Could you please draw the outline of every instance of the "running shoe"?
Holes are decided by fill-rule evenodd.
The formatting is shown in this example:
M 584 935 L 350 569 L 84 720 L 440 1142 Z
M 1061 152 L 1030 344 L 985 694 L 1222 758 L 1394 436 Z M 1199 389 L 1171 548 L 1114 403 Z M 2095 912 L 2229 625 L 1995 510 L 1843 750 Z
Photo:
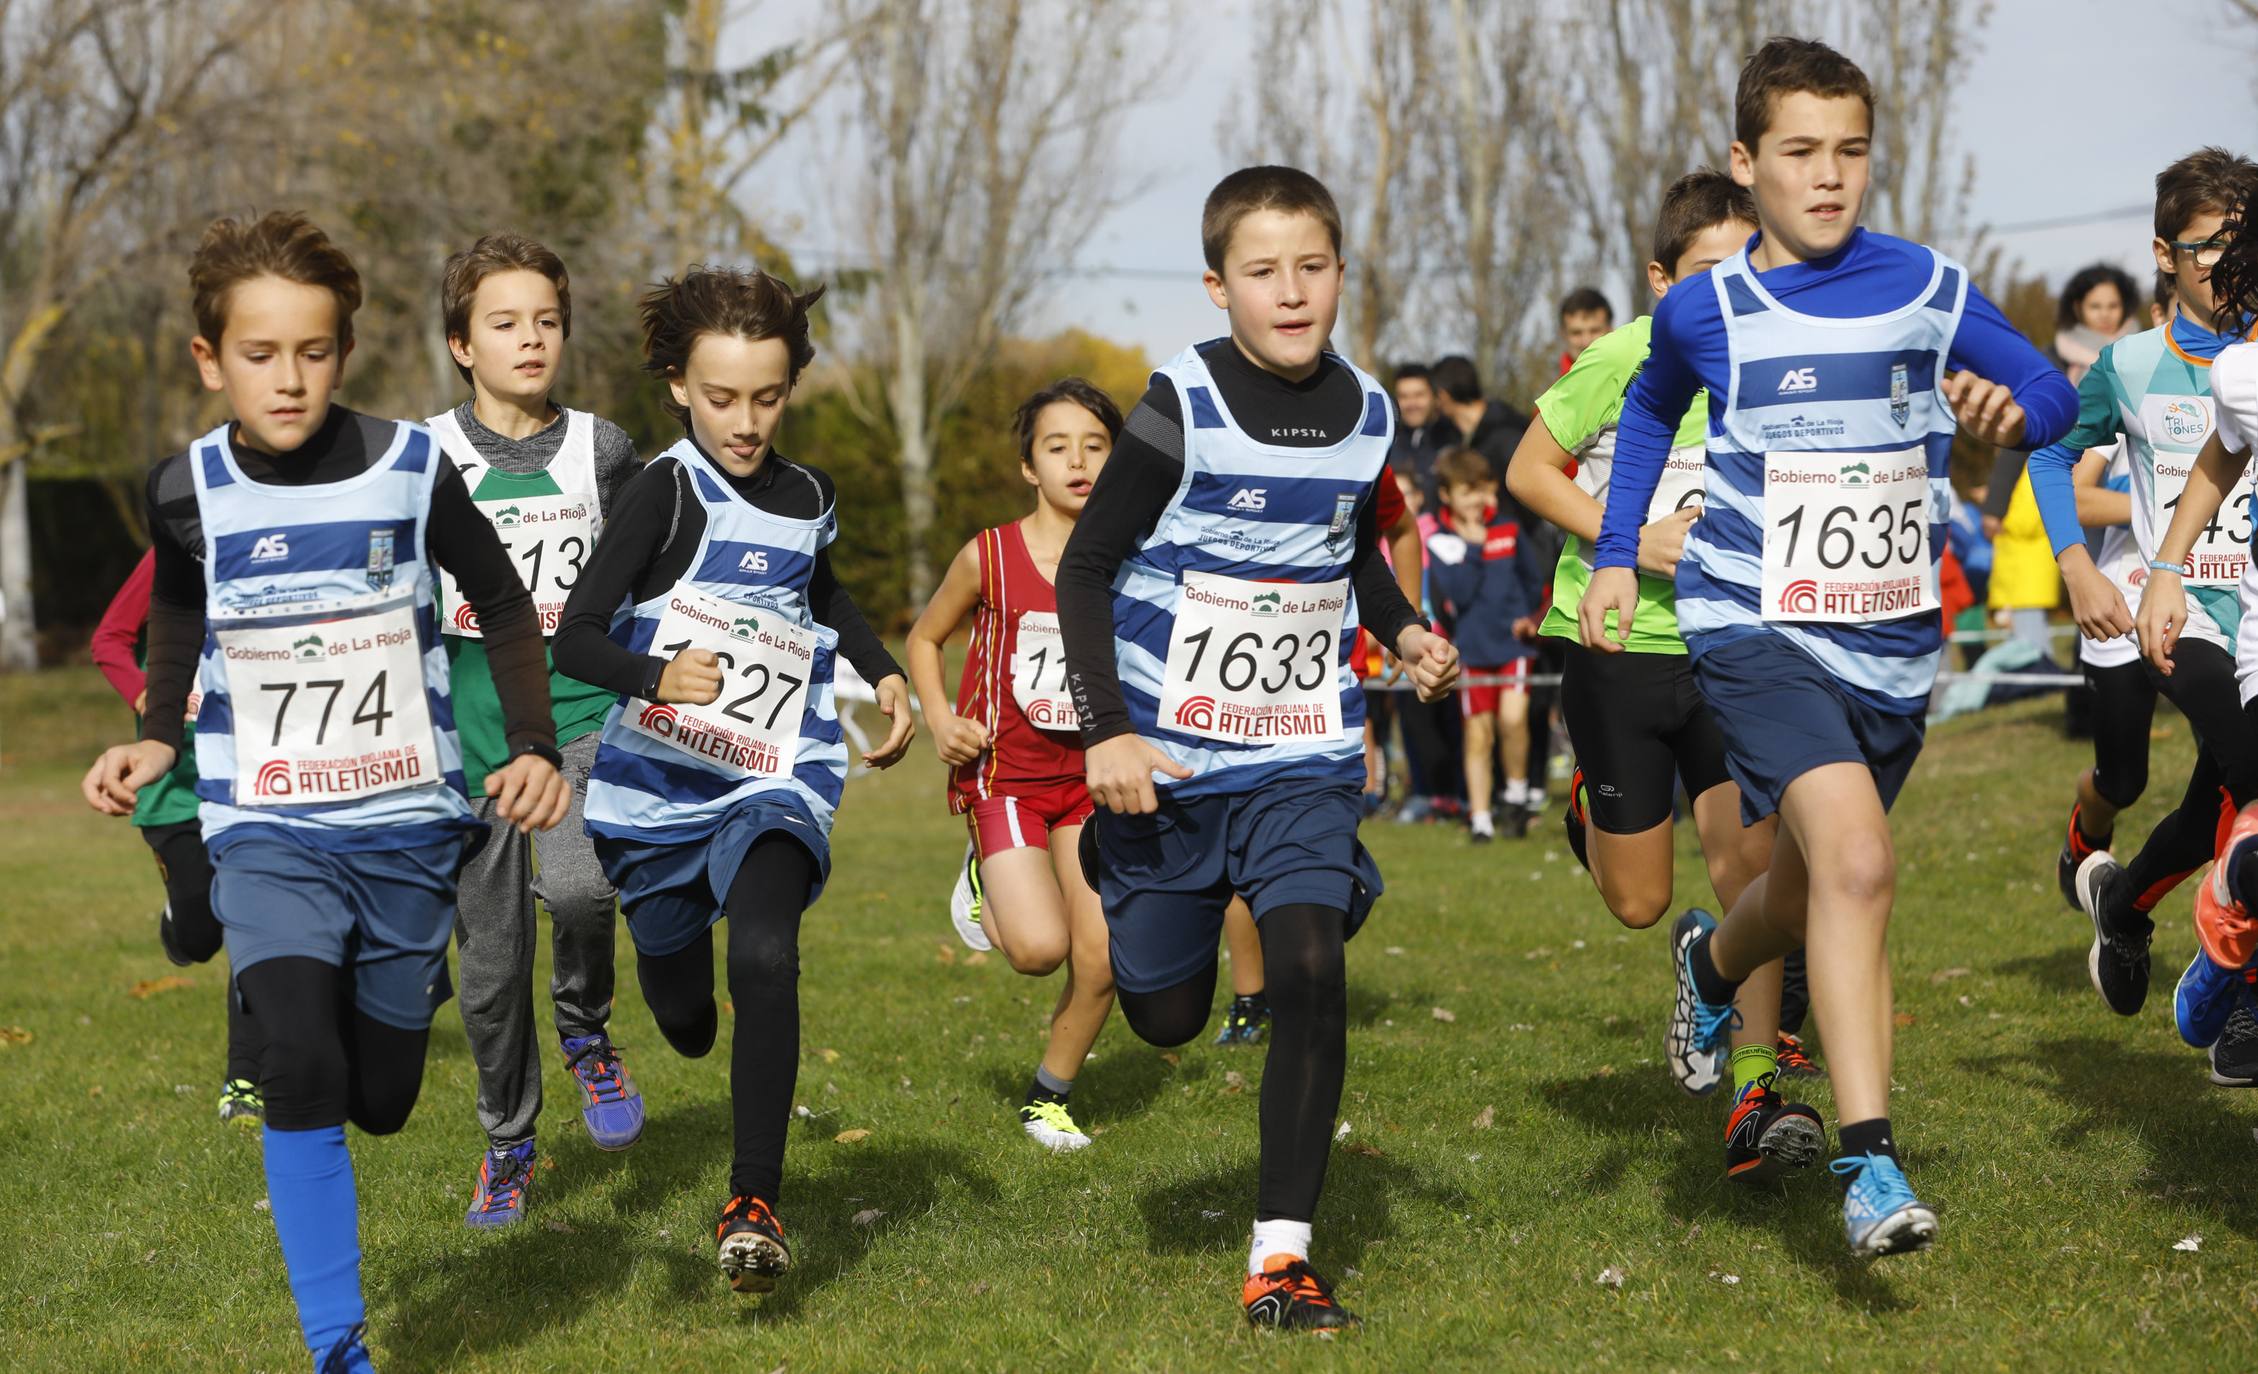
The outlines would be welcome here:
M 1272 1255 L 1265 1263 L 1263 1273 L 1247 1276 L 1241 1296 L 1249 1324 L 1280 1329 L 1325 1330 L 1357 1325 L 1361 1320 L 1339 1305 L 1328 1282 L 1301 1258 L 1288 1255 Z
M 1214 1041 L 1215 1045 L 1256 1044 L 1264 1039 L 1271 1015 L 1266 998 L 1260 994 L 1251 996 L 1235 996 L 1226 1009 L 1221 1027 Z
M 169 962 L 177 967 L 189 967 L 195 962 L 179 948 L 171 904 L 168 902 L 159 913 L 158 935 L 161 948 Z
M 1470 821 L 1470 837 L 1473 844 L 1486 844 L 1494 839 L 1495 833 L 1492 814 L 1486 812 L 1473 815 Z
M 476 1190 L 465 1218 L 466 1225 L 479 1229 L 499 1228 L 521 1221 L 525 1213 L 535 1157 L 534 1141 L 529 1140 L 503 1151 L 490 1148 L 483 1153 Z
M 218 1118 L 224 1124 L 231 1124 L 250 1129 L 258 1128 L 263 1122 L 263 1100 L 255 1084 L 245 1079 L 229 1079 L 223 1085 L 218 1106 Z
M 2217 1085 L 2227 1087 L 2250 1087 L 2258 1084 L 2258 1014 L 2254 1014 L 2250 1002 L 2245 998 L 2227 1016 L 2221 1033 L 2209 1048 L 2210 1080 Z
M 1529 832 L 1535 812 L 1524 804 L 1513 804 L 1505 807 L 1505 825 L 1512 838 L 1518 839 L 1525 838 Z
M 1588 802 L 1583 771 L 1579 765 L 1574 771 L 1570 780 L 1563 820 L 1568 845 L 1580 865 L 1589 871 L 1588 844 Z
M 1796 1035 L 1781 1030 L 1776 1036 L 1776 1058 L 1777 1072 L 1781 1078 L 1821 1078 L 1825 1076 L 1823 1068 L 1808 1052 L 1804 1042 Z
M 968 842 L 964 862 L 957 877 L 950 901 L 950 916 L 958 937 L 969 948 L 977 952 L 987 952 L 993 947 L 981 923 L 983 895 L 977 853 L 974 847 Z
M 580 1110 L 589 1135 L 598 1148 L 608 1151 L 624 1150 L 637 1142 L 643 1129 L 645 1115 L 644 1100 L 607 1035 L 563 1038 L 560 1043 L 568 1067 L 585 1097 Z
M 772 1291 L 792 1261 L 782 1226 L 768 1202 L 748 1195 L 735 1195 L 727 1202 L 717 1224 L 718 1263 L 733 1290 L 740 1293 L 764 1293 Z
M 1690 1095 L 1704 1096 L 1714 1091 L 1724 1074 L 1729 1032 L 1736 1015 L 1731 1004 L 1709 1004 L 1700 998 L 1687 960 L 1692 945 L 1716 929 L 1716 919 L 1705 911 L 1693 907 L 1681 915 L 1672 927 L 1672 949 L 1676 966 L 1675 999 L 1666 1034 L 1666 1061 L 1679 1086 Z
M 1830 1165 L 1831 1172 L 1850 1179 L 1844 1202 L 1844 1219 L 1849 1246 L 1857 1257 L 1868 1258 L 1927 1250 L 1936 1240 L 1938 1225 L 1936 1214 L 1917 1199 L 1897 1162 L 1885 1154 L 1837 1157 Z
M 2074 879 L 2079 902 L 2094 927 L 2095 937 L 2089 952 L 2089 977 L 2111 1010 L 2122 1016 L 2137 1015 L 2145 1001 L 2149 984 L 2152 923 L 2140 918 L 2147 929 L 2132 931 L 2119 929 L 2127 915 L 2139 917 L 2133 910 L 2127 873 L 2106 850 L 2096 850 L 2081 863 Z
M 1023 1105 L 1019 1111 L 1025 1133 L 1037 1143 L 1054 1152 L 1069 1152 L 1089 1146 L 1093 1140 L 1074 1123 L 1065 1103 L 1061 1101 L 1039 1101 Z
M 1772 1181 L 1790 1171 L 1807 1168 L 1816 1161 L 1825 1146 L 1825 1132 L 1817 1112 L 1806 1104 L 1789 1102 L 1772 1088 L 1777 1074 L 1767 1074 L 1748 1084 L 1736 1099 L 1725 1129 L 1726 1177 L 1745 1182 Z
M 356 1323 L 323 1354 L 315 1369 L 315 1374 L 374 1374 L 374 1368 L 365 1344 L 366 1323 Z
M 1423 822 L 1429 818 L 1433 810 L 1433 805 L 1430 799 L 1422 796 L 1410 796 L 1404 801 L 1394 816 L 1394 823 L 1401 825 L 1408 825 Z
M 2258 922 L 2250 916 L 2249 893 L 2236 891 L 2238 875 L 2245 875 L 2258 848 L 2258 802 L 2238 812 L 2205 881 L 2198 886 L 2194 906 L 2195 927 L 2201 950 L 2215 964 L 2226 969 L 2242 969 L 2258 960 Z

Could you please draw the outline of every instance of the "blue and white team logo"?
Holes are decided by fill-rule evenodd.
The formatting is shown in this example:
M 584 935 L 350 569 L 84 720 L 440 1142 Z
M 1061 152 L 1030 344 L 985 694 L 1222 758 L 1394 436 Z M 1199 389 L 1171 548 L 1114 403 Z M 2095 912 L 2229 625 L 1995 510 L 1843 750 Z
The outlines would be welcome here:
M 1339 543 L 1346 537 L 1354 522 L 1357 498 L 1349 493 L 1336 496 L 1336 505 L 1329 527 L 1326 542 L 1330 545 Z
M 1910 411 L 1910 391 L 1908 366 L 1901 362 L 1892 365 L 1890 383 L 1890 412 L 1892 419 L 1902 427 L 1908 422 Z
M 382 590 L 391 586 L 395 568 L 395 531 L 390 529 L 370 531 L 368 544 L 367 581 L 372 590 Z

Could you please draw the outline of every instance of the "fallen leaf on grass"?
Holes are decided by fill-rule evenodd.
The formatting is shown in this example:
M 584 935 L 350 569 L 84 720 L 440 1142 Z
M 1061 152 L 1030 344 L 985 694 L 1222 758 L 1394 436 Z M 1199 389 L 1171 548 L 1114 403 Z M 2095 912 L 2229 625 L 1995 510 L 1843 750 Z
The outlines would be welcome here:
M 872 1225 L 886 1213 L 881 1209 L 870 1208 L 856 1212 L 851 1219 L 853 1224 L 858 1226 L 867 1227 Z
M 734 1016 L 734 1005 L 733 1000 L 725 1000 L 722 1004 L 722 1010 L 724 1014 Z
M 1166 1063 L 1173 1067 L 1179 1065 L 1181 1061 L 1181 1055 L 1172 1051 L 1161 1053 L 1159 1057 Z
M 1494 1126 L 1495 1114 L 1494 1105 L 1485 1107 L 1473 1118 L 1472 1125 L 1474 1129 L 1489 1129 Z
M 969 954 L 963 961 L 966 966 L 971 967 L 983 966 L 988 960 L 988 955 L 984 952 L 975 951 Z
M 1202 1219 L 1211 1221 L 1223 1219 L 1227 1215 L 1225 1211 L 1203 1209 L 1200 1213 Z
M 873 1133 L 869 1130 L 864 1128 L 853 1128 L 839 1132 L 834 1138 L 835 1143 L 846 1144 L 856 1143 L 868 1138 Z
M 131 986 L 129 994 L 139 1000 L 146 1000 L 152 996 L 172 990 L 194 986 L 193 980 L 177 975 L 166 975 L 158 978 L 138 981 Z
M 1384 1152 L 1378 1147 L 1365 1142 L 1351 1142 L 1343 1147 L 1345 1151 L 1372 1158 L 1384 1158 Z
M 1712 1271 L 1711 1276 L 1716 1278 L 1722 1283 L 1729 1286 L 1738 1285 L 1742 1279 L 1737 1274 L 1725 1273 L 1719 1273 Z
M 1389 956 L 1399 956 L 1403 955 L 1407 952 L 1403 946 L 1386 946 L 1383 952 Z
M 1246 1086 L 1246 1081 L 1243 1075 L 1235 1070 L 1225 1072 L 1224 1079 L 1225 1089 L 1227 1093 L 1237 1094 L 1243 1092 Z
M 1624 1286 L 1626 1275 L 1620 1267 L 1608 1266 L 1600 1272 L 1595 1281 L 1597 1284 L 1619 1290 Z
M 1900 1028 L 1911 1027 L 1917 1023 L 1917 1018 L 1914 1014 L 1906 1012 L 1896 1012 L 1893 1018 L 1894 1024 Z
M 560 1220 L 550 1219 L 544 1223 L 546 1229 L 553 1232 L 568 1234 L 577 1234 L 577 1229 L 568 1223 Z
M 938 944 L 936 958 L 939 963 L 945 965 L 953 965 L 958 961 L 954 948 L 947 944 Z
M 271 1212 L 271 1204 L 269 1199 L 263 1197 L 254 1203 L 254 1210 L 261 1212 Z
M 1596 1077 L 1612 1077 L 1616 1071 L 1611 1064 L 1599 1064 L 1591 1073 Z
M 1934 972 L 1929 979 L 1933 985 L 1940 985 L 1951 980 L 1971 975 L 1972 970 L 1966 967 L 1952 967 Z
M 841 1057 L 840 1052 L 833 1048 L 820 1048 L 817 1055 L 827 1064 L 836 1063 Z
M 1452 1011 L 1439 1006 L 1432 1008 L 1431 1013 L 1433 1019 L 1439 1022 L 1451 1023 L 1458 1019 Z
M 2193 1252 L 2199 1252 L 2202 1244 L 2202 1237 L 2197 1234 L 2190 1234 L 2174 1244 L 2172 1248 L 2176 1251 Z
M 33 1043 L 34 1033 L 23 1027 L 15 1025 L 0 1026 L 0 1049 Z

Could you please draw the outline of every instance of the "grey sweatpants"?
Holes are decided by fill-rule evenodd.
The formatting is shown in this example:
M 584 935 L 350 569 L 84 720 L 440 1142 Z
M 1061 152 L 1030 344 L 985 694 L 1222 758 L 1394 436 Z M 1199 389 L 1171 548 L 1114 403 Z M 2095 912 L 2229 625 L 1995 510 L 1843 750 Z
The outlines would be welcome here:
M 571 808 L 559 826 L 530 838 L 495 818 L 492 798 L 474 799 L 474 810 L 492 827 L 488 842 L 461 872 L 458 900 L 459 1006 L 478 1075 L 477 1115 L 494 1148 L 503 1150 L 531 1138 L 542 1101 L 542 1048 L 536 1033 L 532 982 L 538 927 L 535 912 L 536 896 L 551 914 L 553 970 L 550 991 L 558 1037 L 581 1037 L 605 1031 L 613 1001 L 615 893 L 602 871 L 583 827 L 583 802 L 599 736 L 593 731 L 563 746 L 564 773 L 572 787 Z

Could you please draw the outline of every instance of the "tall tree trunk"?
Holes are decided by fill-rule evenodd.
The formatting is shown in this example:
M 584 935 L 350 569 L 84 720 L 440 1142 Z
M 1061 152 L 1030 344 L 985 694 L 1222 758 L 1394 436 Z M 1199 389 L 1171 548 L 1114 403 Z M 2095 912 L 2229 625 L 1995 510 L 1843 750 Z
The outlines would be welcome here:
M 28 464 L 21 456 L 5 464 L 5 478 L 0 480 L 0 597 L 4 597 L 4 606 L 0 606 L 0 670 L 25 671 L 38 667 L 32 585 L 31 535 L 28 506 Z M 21 441 L 12 419 L 0 418 L 0 447 L 13 448 Z
M 897 314 L 893 374 L 888 385 L 888 403 L 899 444 L 900 480 L 904 515 L 906 592 L 910 606 L 922 606 L 931 594 L 934 581 L 930 557 L 930 540 L 937 512 L 932 480 L 934 450 L 924 338 L 915 318 L 907 311 Z

